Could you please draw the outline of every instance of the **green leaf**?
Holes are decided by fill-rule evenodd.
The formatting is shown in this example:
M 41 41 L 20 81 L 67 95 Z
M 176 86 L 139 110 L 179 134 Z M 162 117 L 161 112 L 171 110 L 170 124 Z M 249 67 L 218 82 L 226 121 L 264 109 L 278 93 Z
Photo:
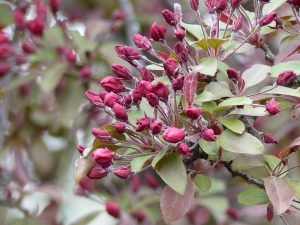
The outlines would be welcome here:
M 177 153 L 171 153 L 166 155 L 157 163 L 155 168 L 157 172 L 164 182 L 172 189 L 180 194 L 184 194 L 187 183 L 187 177 L 185 168 L 181 158 Z
M 143 167 L 147 160 L 148 160 L 153 156 L 151 155 L 145 155 L 147 156 L 142 156 L 134 158 L 131 162 L 131 168 L 134 173 L 135 171 L 135 173 L 140 171 Z
M 271 68 L 272 67 L 261 64 L 258 64 L 254 65 L 250 68 L 243 72 L 242 77 L 244 79 L 245 83 L 245 89 L 256 85 L 260 83 L 267 78 L 267 76 L 270 71 Z
M 241 135 L 235 133 L 227 129 L 223 131 L 221 135 L 219 135 L 217 139 L 218 143 L 224 150 L 235 153 L 248 154 L 255 155 L 264 153 L 264 146 L 261 141 L 252 135 L 246 132 L 245 132 Z
M 272 171 L 278 166 L 281 161 L 281 159 L 273 155 L 264 155 L 264 158 L 267 163 L 269 167 Z M 283 171 L 287 170 L 288 168 L 286 165 L 283 169 Z M 283 174 L 279 177 L 283 177 L 286 176 L 286 172 L 285 174 Z
M 197 24 L 189 24 L 182 22 L 181 25 L 186 31 L 192 35 L 198 40 L 204 39 L 203 38 L 203 34 L 201 28 L 201 26 Z
M 217 142 L 216 141 L 212 142 L 207 141 L 203 139 L 200 139 L 199 142 L 199 144 L 201 148 L 206 154 L 214 156 L 218 154 L 219 146 Z
M 300 182 L 296 180 L 288 179 L 286 180 L 288 184 L 292 189 L 296 198 L 299 200 L 300 200 Z
M 253 156 L 249 157 L 248 155 L 239 154 L 233 161 L 232 166 L 233 170 L 248 170 L 253 168 L 264 167 L 265 167 L 265 163 L 264 165 L 262 158 L 261 160 L 261 156 Z
M 12 24 L 14 22 L 12 14 L 12 11 L 8 5 L 1 3 L 0 4 L 0 26 L 6 26 Z
M 150 64 L 152 65 L 148 65 L 145 67 L 149 70 L 158 71 L 163 71 L 164 69 L 163 65 L 161 63 L 161 66 L 156 65 L 154 64 Z
M 270 71 L 270 75 L 273 77 L 278 77 L 280 73 L 281 73 L 287 70 L 291 70 L 298 74 L 300 73 L 300 65 L 299 61 L 287 61 L 289 62 L 285 62 L 277 64 L 272 67 Z
M 245 128 L 245 126 L 243 122 L 235 118 L 229 118 L 223 117 L 218 119 L 220 122 L 221 123 L 226 127 L 232 131 L 236 133 L 241 134 L 244 132 Z
M 192 69 L 194 72 L 198 72 L 202 74 L 210 76 L 214 76 L 216 74 L 218 67 L 218 62 L 216 58 L 214 57 L 205 57 L 200 60 L 200 64 L 196 66 L 192 67 Z
M 249 105 L 248 107 L 247 105 L 242 109 L 236 109 L 230 112 L 229 115 L 238 115 L 255 116 L 266 116 L 270 114 L 266 111 L 266 110 L 264 106 L 258 107 L 253 107 Z
M 30 55 L 29 58 L 30 62 L 36 62 L 51 61 L 55 60 L 57 55 L 54 51 L 50 50 L 39 50 L 34 54 Z
M 265 92 L 265 94 L 280 95 L 284 95 L 296 97 L 300 97 L 300 88 L 294 89 L 282 86 L 279 86 L 269 91 Z M 259 92 L 263 92 L 271 88 L 269 87 L 271 86 L 268 86 L 264 88 Z
M 56 26 L 49 28 L 45 30 L 44 35 L 44 39 L 46 46 L 56 47 L 65 45 L 64 44 L 64 36 L 63 32 L 61 28 L 57 26 Z
M 54 90 L 54 89 L 57 85 L 62 77 L 66 71 L 68 67 L 69 66 L 65 63 L 56 63 L 56 64 L 48 68 L 41 77 L 41 87 L 44 92 L 48 93 Z
M 263 15 L 265 15 L 276 10 L 277 9 L 287 1 L 285 0 L 271 0 L 268 4 L 264 4 L 263 11 Z
M 226 107 L 231 106 L 244 105 L 248 105 L 252 104 L 252 100 L 251 99 L 247 97 L 242 96 L 240 97 L 235 97 L 227 99 L 222 102 L 217 106 L 220 107 Z
M 225 43 L 229 41 L 229 39 L 222 39 L 208 38 L 207 41 L 207 43 L 205 39 L 203 39 L 199 41 L 192 43 L 192 45 L 195 45 L 200 47 L 205 50 L 206 50 L 210 47 L 212 47 L 214 49 L 218 49 Z
M 216 100 L 225 97 L 232 97 L 234 96 L 231 92 L 229 88 L 224 84 L 220 82 L 212 82 L 207 85 L 202 93 L 195 98 L 195 102 L 206 102 Z
M 164 157 L 167 152 L 168 148 L 167 147 L 163 149 L 158 152 L 158 155 L 157 153 L 152 161 L 152 167 L 155 168 L 157 163 Z
M 212 185 L 211 181 L 209 177 L 209 176 L 203 174 L 199 174 L 195 176 L 193 180 L 196 186 L 201 192 L 205 192 L 209 191 Z
M 258 205 L 265 204 L 269 202 L 269 199 L 265 191 L 261 189 L 257 188 L 250 188 L 238 194 L 237 199 L 238 202 L 243 205 L 249 206 L 254 205 Z

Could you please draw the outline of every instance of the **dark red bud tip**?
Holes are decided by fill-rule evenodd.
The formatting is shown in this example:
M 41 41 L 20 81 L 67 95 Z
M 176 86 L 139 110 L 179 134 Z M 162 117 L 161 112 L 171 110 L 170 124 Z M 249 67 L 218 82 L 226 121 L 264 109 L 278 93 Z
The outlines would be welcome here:
M 215 7 L 214 7 L 216 12 L 219 13 L 220 13 L 226 9 L 227 5 L 227 0 L 217 0 L 219 1 L 215 1 Z
M 204 129 L 201 134 L 203 139 L 207 141 L 211 141 L 212 142 L 216 140 L 215 133 L 214 135 L 214 130 L 212 129 Z
M 115 115 L 116 119 L 120 120 L 121 121 L 126 121 L 124 122 L 128 121 L 128 115 L 125 107 L 117 103 L 114 103 L 113 107 L 113 111 Z
M 277 138 L 272 135 L 273 134 L 267 133 L 263 133 L 265 134 L 262 134 L 263 141 L 268 144 L 278 144 L 278 142 Z
M 179 66 L 176 60 L 172 58 L 167 58 L 169 59 L 165 60 L 163 64 L 164 68 L 165 71 L 167 75 L 171 80 L 171 78 L 175 78 L 177 77 L 178 69 L 179 71 Z
M 128 80 L 132 79 L 133 77 L 131 73 L 128 68 L 120 64 L 113 64 L 112 67 L 112 72 L 114 72 L 118 77 L 123 79 Z
M 114 12 L 113 15 L 113 19 L 116 20 L 124 20 L 126 17 L 126 15 L 124 11 L 118 10 Z
M 112 137 L 109 133 L 108 131 L 99 129 L 97 128 L 93 128 L 92 130 L 92 134 L 98 139 L 101 141 L 106 142 L 110 142 L 112 141 Z
M 115 202 L 111 201 L 107 201 L 105 204 L 105 206 L 107 213 L 113 217 L 118 218 L 120 217 L 121 211 L 119 205 Z
M 166 32 L 166 28 L 164 26 L 160 25 L 155 22 L 154 22 L 150 28 L 150 37 L 155 41 L 163 41 L 165 38 Z
M 93 160 L 99 164 L 104 167 L 108 167 L 112 162 L 113 160 L 114 154 L 110 149 L 106 148 L 97 148 L 92 154 L 92 156 Z
M 115 77 L 111 76 L 106 76 L 100 83 L 100 84 L 106 91 L 118 93 L 124 91 L 125 89 L 124 85 L 123 84 L 120 80 Z
M 178 144 L 176 147 L 179 152 L 183 155 L 186 156 L 184 155 L 188 154 L 189 150 L 189 148 L 187 144 L 183 142 L 179 143 Z
M 149 172 L 148 171 L 145 175 L 146 182 L 148 186 L 152 189 L 154 189 L 154 190 L 158 188 L 158 183 L 156 179 L 153 174 L 152 174 Z
M 119 134 L 125 133 L 126 129 L 126 127 L 124 123 L 117 123 L 115 124 L 114 125 L 115 130 L 116 128 L 117 133 L 121 133 Z
M 161 132 L 162 128 L 162 126 L 163 126 L 161 121 L 157 120 L 154 120 L 151 124 L 150 129 L 152 134 L 155 135 L 159 134 Z
M 187 107 L 184 111 L 184 112 L 189 118 L 194 120 L 198 118 L 199 118 L 199 117 L 201 114 L 201 110 L 199 108 L 195 107 L 192 107 L 191 106 Z
M 274 98 L 272 99 L 266 103 L 265 107 L 268 112 L 272 115 L 277 115 L 281 110 L 279 105 L 275 100 Z
M 78 145 L 77 148 L 78 151 L 82 156 L 85 149 L 85 146 L 81 145 Z
M 150 118 L 149 118 L 145 116 L 146 117 L 140 118 L 142 119 L 137 120 L 136 125 L 137 125 L 136 130 L 137 132 L 141 132 L 145 130 L 150 128 L 150 122 L 151 122 Z
M 197 9 L 198 11 L 199 5 L 199 0 L 190 0 L 190 5 L 192 9 L 196 11 Z
M 57 11 L 59 10 L 61 4 L 61 0 L 50 0 L 50 5 L 51 9 L 54 14 L 58 12 Z
M 293 6 L 297 9 L 299 9 L 300 7 L 300 1 L 298 0 L 288 0 L 287 2 Z
M 43 20 L 41 18 L 37 17 L 36 19 L 28 21 L 27 23 L 27 27 L 29 31 L 33 34 L 37 35 L 38 36 L 42 36 L 45 28 L 45 24 Z
M 175 24 L 175 16 L 173 12 L 167 9 L 166 9 L 162 11 L 162 14 L 166 22 L 167 23 L 172 26 L 176 25 Z
M 115 50 L 120 58 L 121 58 L 128 61 L 137 60 L 141 59 L 141 56 L 139 52 L 134 48 L 130 46 L 119 45 L 115 47 Z
M 259 22 L 260 26 L 265 26 L 271 23 L 277 16 L 276 12 L 272 12 L 268 14 L 263 17 Z
M 77 58 L 77 54 L 76 54 L 75 50 L 70 50 L 66 52 L 65 55 L 66 58 L 68 62 L 73 63 L 75 63 Z
M 178 28 L 177 30 L 176 28 L 175 35 L 179 41 L 183 41 L 183 40 L 185 37 L 185 30 L 181 29 L 183 28 Z
M 289 70 L 282 72 L 278 77 L 276 83 L 278 84 L 276 85 L 280 85 L 284 86 L 289 84 L 296 78 L 296 74 L 291 70 Z
M 230 218 L 234 220 L 238 219 L 239 215 L 238 217 L 238 212 L 236 208 L 231 208 L 227 209 L 226 213 Z
M 85 66 L 81 68 L 80 72 L 80 76 L 85 79 L 87 79 L 91 77 L 92 73 L 92 71 L 90 67 L 89 66 Z
M 93 179 L 101 179 L 107 176 L 108 174 L 108 170 L 99 165 L 97 165 L 91 169 L 88 173 L 88 175 L 87 173 L 88 178 Z
M 185 134 L 184 131 L 178 128 L 174 127 L 172 127 L 168 128 L 168 129 L 164 131 L 163 135 L 163 139 L 168 142 L 172 143 L 176 143 L 181 141 L 185 138 Z
M 135 34 L 133 38 L 133 40 L 137 48 L 139 48 L 145 51 L 150 51 L 148 50 L 152 49 L 152 45 L 149 39 L 146 37 L 139 34 Z
M 237 81 L 239 80 L 240 74 L 238 71 L 233 68 L 229 68 L 228 70 L 227 68 L 227 75 L 230 80 Z
M 114 174 L 118 177 L 122 179 L 128 179 L 129 176 L 133 173 L 131 169 L 125 166 L 121 166 L 123 167 L 120 167 L 114 170 Z
M 233 7 L 234 9 L 239 7 L 241 5 L 242 1 L 243 0 L 233 0 L 229 1 L 231 2 L 232 9 Z
M 140 210 L 137 210 L 139 211 L 135 211 L 133 214 L 133 217 L 140 223 L 142 223 L 146 218 L 146 216 L 144 212 Z

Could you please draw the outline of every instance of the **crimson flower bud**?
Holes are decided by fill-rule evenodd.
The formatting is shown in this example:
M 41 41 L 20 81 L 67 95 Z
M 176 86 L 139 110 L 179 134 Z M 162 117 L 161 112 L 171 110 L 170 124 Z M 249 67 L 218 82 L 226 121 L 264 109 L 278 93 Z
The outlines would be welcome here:
M 129 80 L 133 78 L 131 73 L 130 72 L 128 68 L 120 64 L 113 64 L 112 67 L 112 72 L 113 72 L 120 78 L 124 79 Z
M 272 12 L 266 15 L 262 18 L 261 19 L 259 22 L 260 24 L 260 26 L 265 26 L 269 24 L 275 19 L 277 15 L 276 12 Z
M 172 26 L 176 25 L 175 24 L 175 16 L 173 12 L 167 9 L 166 9 L 162 11 L 162 14 L 166 22 L 167 23 Z
M 68 51 L 65 53 L 65 56 L 68 62 L 73 63 L 75 63 L 77 58 L 77 54 L 76 54 L 75 50 L 72 49 Z
M 231 219 L 236 220 L 238 217 L 238 212 L 236 208 L 228 208 L 226 212 L 226 213 Z
M 85 79 L 88 78 L 90 78 L 92 74 L 91 68 L 90 67 L 86 65 L 87 66 L 82 67 L 80 70 L 80 76 Z
M 225 10 L 227 6 L 227 0 L 217 0 L 219 1 L 215 1 L 215 9 L 218 14 Z
M 190 0 L 190 5 L 192 9 L 196 11 L 197 9 L 198 11 L 199 5 L 199 0 Z
M 237 19 L 233 21 L 232 30 L 234 32 L 238 32 L 242 27 L 243 23 L 243 19 L 241 15 L 237 17 Z
M 157 96 L 153 93 L 150 93 L 146 95 L 146 97 L 150 106 L 153 107 L 155 107 L 159 105 L 159 101 Z
M 118 133 L 123 134 L 121 133 L 125 133 L 126 129 L 126 127 L 124 123 L 117 123 L 113 125 L 117 132 Z
M 243 0 L 231 0 L 231 5 L 233 9 L 234 7 L 234 9 L 239 7 L 241 5 L 242 1 Z
M 186 51 L 182 44 L 179 42 L 177 43 L 176 44 L 174 48 L 175 52 L 179 57 L 181 61 L 186 62 L 188 61 L 188 56 Z
M 120 80 L 115 77 L 111 76 L 106 76 L 100 83 L 100 84 L 106 91 L 113 92 L 117 92 L 115 93 L 121 92 L 125 90 L 125 88 L 123 84 Z
M 146 116 L 142 118 L 138 120 L 137 119 L 136 126 L 137 124 L 136 131 L 139 132 L 140 132 L 150 128 L 150 122 L 151 122 L 149 118 Z
M 85 96 L 86 94 L 87 99 L 93 104 L 97 105 L 98 106 L 102 105 L 102 103 L 103 103 L 100 95 L 92 91 L 86 91 Z
M 289 84 L 296 78 L 296 74 L 291 70 L 289 70 L 282 72 L 278 77 L 276 83 L 278 84 L 276 85 L 280 85 L 284 86 Z
M 141 56 L 137 50 L 130 46 L 119 45 L 115 47 L 115 50 L 120 58 L 121 58 L 128 61 L 137 60 L 141 59 Z
M 82 156 L 85 149 L 85 146 L 81 145 L 78 145 L 77 148 L 78 151 Z
M 108 131 L 99 129 L 97 128 L 93 128 L 92 130 L 92 134 L 98 139 L 101 141 L 106 142 L 111 142 L 113 138 L 112 137 L 109 133 Z
M 126 108 L 129 108 L 132 103 L 132 96 L 130 95 L 126 95 L 128 96 L 124 96 L 126 97 L 122 99 L 122 104 L 125 105 Z
M 105 95 L 104 99 L 103 101 L 104 105 L 112 108 L 113 107 L 115 103 L 119 103 L 120 96 L 118 94 L 111 92 L 106 94 Z
M 163 126 L 161 121 L 157 120 L 154 120 L 151 124 L 150 129 L 152 134 L 155 135 L 159 134 L 161 132 L 162 128 L 162 126 Z
M 110 149 L 106 148 L 97 148 L 92 154 L 92 156 L 93 160 L 99 164 L 104 167 L 108 167 L 112 162 L 114 155 L 114 154 Z
M 0 44 L 7 43 L 9 42 L 9 39 L 5 33 L 0 31 Z
M 85 194 L 93 192 L 95 189 L 93 181 L 87 177 L 84 177 L 84 178 L 80 180 L 79 185 L 80 186 L 79 193 L 80 191 L 79 195 L 85 195 Z M 76 194 L 78 194 L 77 192 Z
M 47 14 L 47 10 L 46 5 L 42 2 L 38 0 L 38 2 L 37 0 L 35 6 L 37 17 L 38 17 L 44 20 L 46 20 Z
M 143 96 L 141 97 L 146 97 L 147 94 L 153 93 L 153 86 L 150 82 L 142 80 L 138 83 L 138 84 L 137 88 L 141 94 Z
M 114 174 L 120 178 L 122 179 L 126 179 L 132 174 L 132 170 L 129 168 L 125 166 L 122 166 L 114 170 Z
M 25 18 L 24 17 L 24 13 L 20 8 L 16 8 L 13 12 L 13 14 L 14 22 L 17 28 L 22 29 L 26 26 Z
M 3 43 L 5 44 L 1 44 L 0 47 L 0 59 L 11 57 L 13 53 L 13 49 L 11 45 L 7 43 Z
M 277 115 L 280 111 L 280 107 L 278 103 L 276 102 L 274 98 L 272 99 L 266 103 L 265 107 L 268 112 L 272 115 Z
M 57 11 L 59 10 L 61 4 L 61 0 L 50 0 L 50 5 L 51 9 L 54 14 L 58 12 Z
M 163 64 L 164 68 L 165 71 L 167 75 L 170 79 L 172 78 L 176 78 L 176 76 L 179 70 L 179 66 L 176 60 L 172 58 L 167 58 L 169 59 L 165 60 Z
M 199 117 L 201 114 L 201 110 L 199 108 L 195 107 L 188 106 L 184 111 L 184 112 L 189 118 L 194 120 L 198 118 L 199 118 Z
M 142 95 L 141 94 L 140 89 L 137 88 L 133 90 L 131 94 L 132 95 L 132 99 L 134 104 L 138 104 L 140 103 L 142 99 Z
M 97 165 L 91 169 L 88 173 L 87 176 L 91 179 L 101 179 L 107 176 L 108 174 L 108 170 L 105 168 L 103 168 L 99 165 Z
M 140 188 L 141 184 L 141 180 L 139 176 L 140 175 L 135 175 L 131 177 L 130 185 L 132 192 L 136 193 Z
M 6 64 L 0 64 L 0 77 L 1 77 L 6 74 L 10 71 L 11 67 L 8 63 L 4 63 Z
M 179 28 L 176 29 L 175 34 L 175 35 L 179 41 L 183 41 L 183 40 L 185 37 L 185 30 L 183 30 L 183 29 L 179 27 Z
M 152 45 L 148 38 L 139 34 L 135 34 L 133 38 L 133 40 L 136 46 L 137 47 L 145 51 L 150 51 L 148 50 L 152 49 Z
M 27 27 L 29 31 L 33 34 L 38 36 L 42 36 L 45 28 L 45 24 L 43 20 L 41 18 L 37 17 L 36 19 L 31 20 L 27 22 Z
M 262 136 L 263 141 L 268 144 L 278 144 L 278 142 L 277 138 L 272 135 L 273 134 L 267 133 L 263 133 Z
M 300 8 L 300 0 L 288 0 L 287 2 L 296 8 Z
M 211 141 L 212 142 L 216 140 L 215 133 L 214 135 L 214 130 L 212 129 L 206 129 L 202 130 L 201 134 L 203 139 L 207 141 Z
M 140 70 L 141 78 L 142 80 L 151 82 L 154 78 L 154 77 L 151 71 L 147 69 L 144 67 L 141 69 Z
M 150 34 L 151 38 L 155 41 L 161 41 L 165 39 L 166 29 L 164 26 L 160 25 L 155 22 L 154 22 L 150 28 Z
M 160 99 L 163 101 L 167 102 L 169 93 L 168 87 L 162 82 L 159 81 L 159 82 L 153 85 L 153 91 L 158 97 Z
M 227 68 L 227 75 L 229 79 L 235 81 L 236 83 L 239 79 L 240 75 L 238 71 L 233 68 L 229 68 L 228 70 Z
M 140 210 L 138 210 L 133 213 L 133 217 L 140 223 L 142 223 L 146 218 L 146 216 L 144 212 Z
M 181 76 L 180 74 L 180 76 L 172 81 L 172 87 L 174 91 L 182 90 L 184 83 L 184 76 Z
M 119 205 L 115 202 L 111 201 L 107 201 L 105 204 L 105 207 L 108 214 L 115 218 L 119 218 L 121 213 L 120 210 L 120 209 Z
M 189 152 L 189 148 L 187 144 L 183 142 L 179 143 L 178 143 L 176 147 L 177 149 L 180 153 L 180 154 L 185 155 Z
M 153 175 L 152 173 L 148 172 L 146 172 L 145 177 L 146 182 L 147 184 L 150 188 L 155 190 L 156 188 L 157 190 L 158 184 L 158 183 L 156 179 Z
M 268 221 L 271 222 L 274 216 L 274 211 L 273 204 L 271 203 L 269 203 L 267 207 L 267 216 L 266 216 Z
M 214 12 L 214 8 L 215 0 L 205 0 L 205 4 L 208 10 L 209 14 L 213 14 Z
M 171 127 L 167 129 L 166 129 L 163 134 L 163 139 L 168 142 L 172 143 L 176 143 L 182 141 L 185 137 L 185 132 L 180 129 L 175 127 Z
M 128 115 L 126 111 L 125 107 L 117 103 L 116 102 L 113 106 L 113 109 L 116 119 L 123 121 L 128 121 Z

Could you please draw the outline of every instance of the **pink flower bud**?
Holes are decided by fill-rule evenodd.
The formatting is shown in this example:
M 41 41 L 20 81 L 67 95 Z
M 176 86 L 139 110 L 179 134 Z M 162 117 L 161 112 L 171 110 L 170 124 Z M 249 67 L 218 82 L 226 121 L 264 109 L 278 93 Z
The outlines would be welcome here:
M 241 5 L 242 1 L 243 0 L 230 0 L 231 2 L 232 9 L 233 7 L 234 9 L 239 7 Z
M 142 96 L 142 97 L 146 97 L 147 94 L 153 93 L 153 86 L 150 82 L 142 80 L 138 83 L 137 90 L 138 88 L 138 90 Z
M 266 103 L 265 107 L 268 112 L 272 115 L 277 115 L 280 111 L 281 110 L 279 105 L 275 100 L 274 98 L 272 99 Z
M 190 1 L 190 5 L 192 9 L 196 11 L 197 9 L 198 11 L 199 5 L 199 0 L 188 0 Z
M 115 103 L 119 103 L 120 96 L 117 94 L 113 92 L 109 92 L 111 93 L 107 93 L 105 96 L 103 101 L 104 105 L 112 108 L 113 107 Z
M 296 78 L 296 74 L 291 70 L 289 70 L 282 72 L 278 77 L 276 83 L 278 84 L 276 85 L 280 85 L 284 86 L 289 84 Z
M 112 72 L 113 72 L 120 78 L 127 80 L 129 80 L 133 78 L 131 73 L 130 72 L 128 68 L 120 64 L 113 64 L 112 67 Z
M 146 95 L 146 97 L 150 106 L 153 107 L 155 107 L 159 105 L 159 101 L 157 96 L 153 93 L 150 93 Z
M 243 23 L 243 19 L 241 15 L 237 17 L 237 19 L 233 21 L 232 30 L 234 32 L 238 32 L 242 27 Z
M 141 102 L 142 98 L 142 95 L 139 88 L 137 88 L 133 90 L 131 94 L 132 96 L 133 103 L 137 105 Z
M 87 176 L 91 179 L 101 179 L 107 176 L 108 174 L 108 170 L 105 168 L 100 167 L 102 166 L 97 165 L 91 169 L 88 173 Z
M 81 189 L 80 191 L 83 191 L 83 195 L 93 192 L 95 189 L 93 181 L 87 177 L 84 177 L 84 178 L 80 180 L 79 185 Z
M 77 54 L 76 54 L 75 50 L 72 49 L 72 50 L 67 51 L 65 54 L 65 56 L 68 61 L 68 62 L 73 63 L 75 63 L 77 58 Z
M 128 115 L 126 111 L 125 107 L 117 103 L 116 102 L 113 106 L 113 111 L 115 115 L 116 119 L 117 119 L 121 121 L 128 121 Z
M 110 149 L 106 148 L 97 148 L 92 154 L 93 160 L 99 164 L 104 167 L 108 167 L 112 162 L 114 155 L 114 154 Z
M 202 129 L 201 135 L 204 140 L 212 142 L 216 140 L 215 133 L 214 135 L 214 130 L 212 129 L 204 129 L 203 131 Z
M 108 214 L 115 218 L 119 218 L 121 214 L 119 205 L 115 202 L 111 201 L 107 201 L 105 204 L 105 207 Z
M 168 58 L 170 59 L 165 60 L 163 64 L 164 68 L 165 71 L 167 75 L 170 79 L 172 78 L 176 78 L 177 74 L 179 70 L 179 66 L 176 60 L 172 58 Z
M 31 54 L 35 52 L 36 51 L 33 45 L 31 45 L 33 44 L 29 42 L 25 42 L 21 44 L 23 45 L 21 46 L 24 52 L 28 54 Z
M 230 218 L 234 220 L 238 219 L 238 212 L 236 208 L 228 208 L 226 212 L 226 213 Z
M 175 127 L 171 127 L 167 129 L 166 129 L 163 134 L 163 139 L 168 142 L 172 143 L 176 143 L 182 141 L 185 137 L 185 132 L 180 129 Z
M 266 15 L 262 18 L 261 19 L 259 22 L 260 24 L 260 26 L 265 26 L 271 23 L 277 16 L 276 12 L 272 12 Z
M 120 10 L 116 10 L 113 14 L 113 19 L 116 20 L 123 20 L 127 17 L 126 16 L 125 12 Z
M 267 133 L 263 133 L 262 136 L 263 141 L 268 144 L 278 144 L 278 142 L 277 138 L 272 135 L 273 134 Z
M 130 95 L 125 96 L 124 99 L 123 97 L 121 102 L 126 108 L 130 108 L 130 107 L 132 103 L 132 96 Z
M 123 84 L 120 80 L 115 77 L 111 76 L 106 76 L 100 83 L 100 84 L 106 91 L 118 93 L 119 92 L 121 92 L 125 90 L 125 88 Z
M 180 76 L 172 81 L 172 87 L 174 91 L 182 90 L 184 83 L 184 76 L 181 76 L 180 74 Z
M 78 145 L 77 148 L 78 151 L 82 156 L 85 149 L 85 146 L 81 145 Z
M 156 188 L 157 190 L 158 184 L 158 183 L 156 179 L 150 172 L 146 172 L 145 177 L 146 182 L 147 184 L 150 188 L 155 190 Z
M 114 170 L 114 174 L 117 176 L 122 179 L 128 179 L 128 177 L 132 174 L 132 170 L 129 168 L 125 166 L 122 166 Z
M 92 134 L 98 139 L 103 142 L 111 142 L 113 139 L 111 135 L 110 135 L 108 131 L 99 129 L 97 128 L 93 128 L 92 130 Z
M 300 0 L 288 0 L 287 2 L 293 6 L 297 9 L 300 8 Z
M 13 12 L 13 14 L 14 22 L 16 26 L 18 29 L 22 29 L 25 28 L 26 24 L 24 16 L 24 12 L 19 8 L 16 8 Z
M 29 31 L 33 34 L 37 35 L 38 36 L 42 36 L 45 28 L 45 24 L 43 20 L 41 18 L 37 17 L 36 19 L 28 21 L 27 23 L 27 27 Z
M 26 97 L 28 97 L 31 93 L 31 85 L 29 84 L 22 84 L 24 85 L 20 85 L 19 88 L 19 92 L 21 96 L 25 98 Z
M 92 74 L 92 70 L 91 70 L 90 66 L 86 66 L 88 65 L 85 66 L 80 69 L 80 76 L 85 79 L 90 78 Z
M 142 223 L 146 218 L 146 216 L 144 212 L 140 210 L 138 210 L 133 213 L 133 217 L 140 223 Z
M 184 111 L 184 112 L 189 118 L 194 120 L 198 118 L 199 118 L 199 117 L 201 114 L 201 110 L 199 108 L 195 107 L 188 106 Z
M 141 132 L 145 130 L 150 128 L 150 124 L 151 120 L 146 116 L 142 118 L 138 120 L 137 119 L 136 126 L 137 124 L 136 130 L 137 132 Z
M 154 78 L 154 77 L 151 71 L 147 69 L 144 67 L 142 68 L 141 68 L 139 72 L 140 72 L 141 76 L 141 78 L 142 80 L 151 82 Z
M 160 25 L 155 22 L 154 22 L 150 28 L 150 34 L 151 38 L 155 41 L 161 41 L 165 39 L 166 29 L 164 26 Z
M 2 44 L 0 46 L 0 59 L 2 59 L 7 58 L 12 56 L 14 52 L 12 46 L 10 44 L 6 43 Z
M 167 102 L 169 93 L 168 87 L 162 82 L 159 81 L 159 82 L 153 85 L 153 92 L 157 95 L 159 99 L 165 102 Z
M 183 30 L 183 29 L 179 27 L 179 28 L 176 29 L 175 34 L 175 35 L 179 41 L 183 41 L 183 40 L 185 37 L 185 30 Z
M 87 99 L 93 104 L 98 105 L 96 106 L 101 106 L 102 104 L 103 103 L 101 98 L 100 95 L 92 91 L 86 91 L 85 96 L 86 94 Z
M 226 9 L 227 5 L 227 0 L 217 0 L 219 1 L 215 1 L 215 9 L 217 13 L 220 13 Z
M 267 207 L 267 215 L 266 216 L 268 221 L 271 222 L 274 216 L 274 211 L 273 204 L 271 203 L 269 203 Z
M 161 121 L 157 120 L 154 120 L 151 124 L 150 129 L 152 134 L 155 135 L 159 134 L 161 132 L 162 128 L 162 126 L 163 126 Z
M 135 34 L 133 38 L 133 40 L 137 48 L 141 49 L 145 51 L 150 51 L 148 50 L 152 49 L 152 45 L 148 38 L 139 34 Z
M 188 56 L 186 50 L 180 42 L 176 43 L 176 44 L 174 48 L 175 52 L 179 57 L 181 61 L 186 62 L 188 61 Z
M 8 43 L 9 42 L 9 38 L 7 36 L 4 32 L 0 31 L 0 44 Z
M 136 193 L 140 188 L 141 186 L 141 180 L 139 175 L 135 175 L 131 177 L 130 185 L 132 192 Z
M 178 143 L 176 147 L 177 149 L 180 153 L 180 154 L 185 155 L 189 152 L 189 148 L 187 144 L 183 142 L 179 143 Z
M 141 56 L 137 50 L 132 47 L 128 46 L 119 45 L 115 47 L 115 49 L 119 57 L 123 59 L 128 61 L 137 60 L 141 59 Z
M 10 71 L 11 67 L 8 63 L 3 63 L 5 64 L 0 64 L 0 77 L 4 76 L 6 74 Z
M 229 79 L 234 81 L 237 82 L 239 80 L 240 74 L 238 71 L 233 68 L 229 68 L 228 70 L 227 68 L 227 75 Z
M 166 9 L 162 11 L 162 14 L 166 22 L 167 23 L 172 26 L 176 25 L 175 24 L 175 16 L 173 12 L 167 9 Z
M 50 0 L 50 6 L 53 13 L 56 14 L 59 9 L 61 4 L 61 0 Z
M 42 2 L 38 0 L 37 2 L 36 0 L 36 5 L 35 3 L 37 17 L 41 18 L 42 20 L 46 20 L 47 16 L 47 9 L 46 5 Z
M 115 130 L 116 128 L 117 133 L 123 134 L 124 132 L 125 134 L 126 128 L 126 127 L 124 123 L 117 123 L 115 124 L 114 125 Z

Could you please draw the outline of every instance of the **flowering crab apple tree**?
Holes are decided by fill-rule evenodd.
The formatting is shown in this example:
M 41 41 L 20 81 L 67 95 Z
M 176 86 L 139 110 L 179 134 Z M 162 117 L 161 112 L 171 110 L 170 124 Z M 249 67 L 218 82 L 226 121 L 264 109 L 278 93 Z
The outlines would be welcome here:
M 79 182 L 86 176 L 91 179 L 103 179 L 111 173 L 122 179 L 126 179 L 149 168 L 153 169 L 165 184 L 160 196 L 160 206 L 165 223 L 171 223 L 189 214 L 196 204 L 201 204 L 201 194 L 214 187 L 212 180 L 217 170 L 227 170 L 234 180 L 247 185 L 246 189 L 237 195 L 237 202 L 246 205 L 260 205 L 269 222 L 277 215 L 286 223 L 284 216 L 295 212 L 299 206 L 300 183 L 286 176 L 299 165 L 290 166 L 289 160 L 299 149 L 300 142 L 299 137 L 284 147 L 272 132 L 260 129 L 266 118 L 279 118 L 288 111 L 292 117 L 284 117 L 286 121 L 299 119 L 300 94 L 299 81 L 300 68 L 299 55 L 292 57 L 298 50 L 274 54 L 264 40 L 265 35 L 278 33 L 288 35 L 299 42 L 300 27 L 298 13 L 300 6 L 300 1 L 269 1 L 255 0 L 251 11 L 244 9 L 242 0 L 220 1 L 206 0 L 205 3 L 209 16 L 204 17 L 198 0 L 190 0 L 189 2 L 198 24 L 184 23 L 181 5 L 175 2 L 173 10 L 166 9 L 161 12 L 165 22 L 173 33 L 176 41 L 173 47 L 166 41 L 167 27 L 155 22 L 150 26 L 149 37 L 137 33 L 132 37 L 136 47 L 119 45 L 114 48 L 117 54 L 125 63 L 112 65 L 113 75 L 108 75 L 100 81 L 100 91 L 87 91 L 86 96 L 93 104 L 111 117 L 111 122 L 104 126 L 92 129 L 91 133 L 95 138 L 90 146 L 78 145 L 78 150 L 82 156 L 76 161 L 75 182 Z M 265 53 L 265 59 L 260 63 L 253 64 L 241 73 L 238 68 L 238 57 L 245 55 L 250 47 Z M 107 212 L 115 218 L 132 215 L 141 222 L 145 215 L 139 217 L 131 211 L 131 207 L 120 208 L 117 199 L 106 203 Z M 232 207 L 226 213 L 232 218 L 237 218 L 239 212 Z M 276 152 L 270 150 L 270 146 L 280 146 L 280 150 Z M 287 8 L 283 15 L 279 14 L 279 7 Z M 164 49 L 159 51 L 155 48 Z M 235 186 L 241 185 L 236 182 Z

